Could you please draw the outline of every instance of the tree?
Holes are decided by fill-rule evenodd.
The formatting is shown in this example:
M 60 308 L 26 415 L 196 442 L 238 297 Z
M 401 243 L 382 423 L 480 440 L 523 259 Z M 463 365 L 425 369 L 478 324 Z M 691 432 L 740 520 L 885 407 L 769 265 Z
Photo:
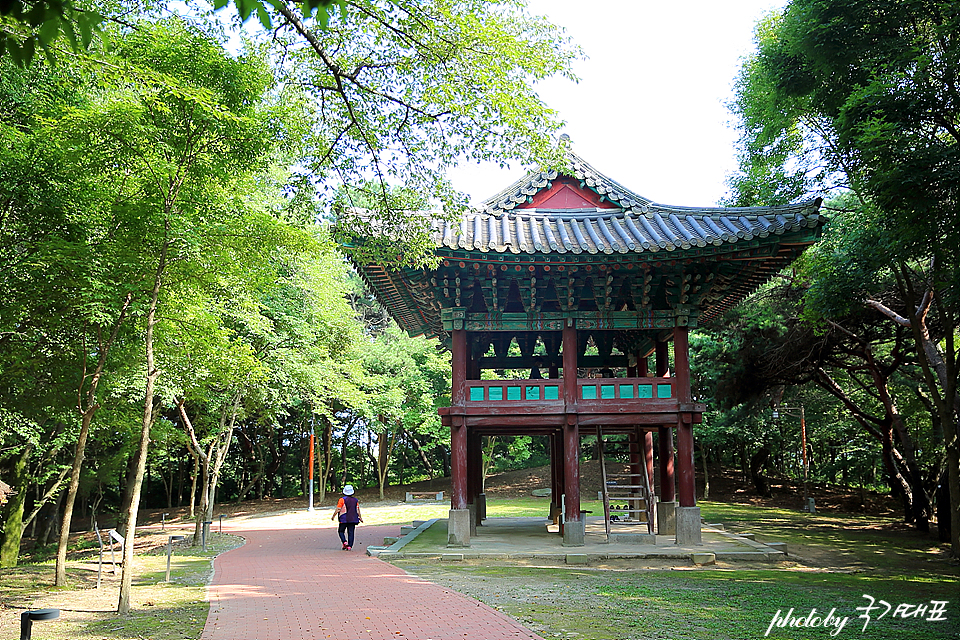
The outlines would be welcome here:
M 103 2 L 98 10 L 67 0 L 8 0 L 0 4 L 0 59 L 6 54 L 16 65 L 30 67 L 39 48 L 51 59 L 59 37 L 65 38 L 74 53 L 82 53 L 90 50 L 95 37 L 101 35 L 104 22 L 123 20 Z M 241 20 L 245 21 L 255 12 L 265 28 L 270 29 L 268 13 L 273 4 L 256 0 L 235 0 L 236 10 Z M 347 4 L 341 0 L 306 0 L 303 4 L 303 12 L 308 18 L 316 11 L 318 23 L 325 24 L 335 6 L 344 12 Z M 215 0 L 214 5 L 219 9 L 229 4 L 227 0 Z
M 943 431 L 950 489 L 952 554 L 960 558 L 960 465 L 957 326 L 960 315 L 960 239 L 957 198 L 960 185 L 960 102 L 956 93 L 960 75 L 960 10 L 954 2 L 927 0 L 917 2 L 837 0 L 793 0 L 781 15 L 766 20 L 758 30 L 758 51 L 742 68 L 734 109 L 742 119 L 744 162 L 739 187 L 740 198 L 759 204 L 805 188 L 848 188 L 857 196 L 856 218 L 835 246 L 834 257 L 824 253 L 819 279 L 811 292 L 810 311 L 827 317 L 861 304 L 910 331 L 927 393 Z M 881 300 L 875 276 L 869 265 L 876 265 L 896 283 L 895 296 Z
M 694 346 L 697 360 L 710 375 L 697 386 L 706 393 L 717 395 L 721 405 L 747 414 L 734 421 L 741 433 L 734 437 L 751 437 L 756 431 L 743 428 L 752 413 L 769 414 L 771 402 L 785 388 L 815 385 L 834 398 L 869 437 L 879 452 L 891 491 L 904 501 L 904 519 L 925 531 L 931 510 L 928 495 L 939 473 L 940 460 L 938 455 L 920 455 L 936 448 L 936 438 L 921 437 L 923 421 L 912 419 L 901 410 L 901 399 L 913 396 L 911 376 L 918 374 L 909 331 L 893 325 L 866 307 L 854 307 L 847 315 L 812 321 L 802 318 L 804 296 L 812 281 L 800 276 L 766 288 L 741 309 L 728 314 L 720 328 L 699 337 Z M 778 436 L 767 428 L 756 448 L 759 452 Z M 764 481 L 756 476 L 756 464 L 752 460 L 749 469 L 759 490 Z M 710 419 L 721 427 L 731 416 Z M 807 417 L 818 423 L 815 412 L 808 410 Z M 809 398 L 817 397 L 806 388 L 802 393 Z M 822 247 L 811 249 L 814 256 Z
M 68 111 L 85 106 L 90 88 L 76 68 L 20 70 L 5 62 L 0 98 L 5 116 L 0 123 L 0 137 L 7 141 L 0 156 L 0 200 L 4 205 L 0 223 L 0 267 L 5 283 L 0 314 L 0 360 L 8 391 L 2 402 L 3 409 L 25 416 L 36 412 L 37 423 L 59 428 L 68 438 L 75 433 L 65 412 L 72 412 L 80 421 L 64 512 L 62 536 L 68 533 L 87 435 L 99 407 L 98 388 L 106 372 L 109 357 L 128 316 L 131 297 L 121 265 L 130 261 L 129 253 L 101 240 L 109 233 L 109 218 L 102 205 L 102 184 L 77 169 L 68 129 L 62 121 Z M 67 543 L 61 538 L 56 584 L 64 584 L 63 563 Z M 20 534 L 11 525 L 6 531 L 10 551 Z M 58 397 L 51 406 L 38 401 L 45 396 L 54 401 L 53 391 Z M 15 401 L 17 387 L 25 393 L 22 404 Z M 23 375 L 34 366 L 41 375 Z
M 557 115 L 537 97 L 533 84 L 557 73 L 574 79 L 569 63 L 581 53 L 544 18 L 529 16 L 524 0 L 428 0 L 310 0 L 306 2 L 234 0 L 241 22 L 256 14 L 266 43 L 283 48 L 275 53 L 282 62 L 285 81 L 305 89 L 316 105 L 314 137 L 306 164 L 332 200 L 345 183 L 378 203 L 375 216 L 355 215 L 353 201 L 339 207 L 340 234 L 358 260 L 421 262 L 430 258 L 429 220 L 408 214 L 427 201 L 441 201 L 451 215 L 464 208 L 467 200 L 445 181 L 445 170 L 458 163 L 490 160 L 559 166 L 564 156 L 552 136 L 560 127 Z M 3 9 L 13 27 L 0 31 L 0 42 L 19 63 L 29 63 L 37 46 L 52 52 L 61 28 L 74 49 L 87 49 L 101 21 L 114 19 L 126 25 L 126 7 L 101 2 L 97 12 L 78 10 L 66 0 L 15 0 Z M 226 6 L 227 0 L 214 0 L 215 8 Z
M 428 435 L 434 438 L 442 430 L 437 410 L 450 392 L 446 374 L 449 369 L 448 361 L 438 353 L 436 341 L 406 336 L 393 324 L 386 331 L 367 343 L 363 353 L 364 379 L 362 387 L 366 395 L 366 402 L 360 409 L 368 428 L 376 433 L 376 454 L 371 456 L 382 500 L 395 449 L 404 436 Z
M 277 244 L 300 242 L 287 226 L 244 199 L 249 173 L 262 170 L 279 131 L 284 109 L 264 101 L 272 81 L 269 67 L 258 57 L 232 58 L 212 39 L 176 20 L 142 25 L 119 40 L 112 54 L 132 72 L 120 78 L 108 67 L 101 76 L 109 90 L 84 110 L 73 113 L 68 123 L 79 146 L 90 151 L 84 158 L 92 175 L 115 186 L 109 203 L 116 220 L 111 241 L 139 248 L 139 275 L 128 280 L 139 284 L 134 294 L 134 314 L 142 331 L 146 370 L 139 441 L 127 483 L 125 566 L 118 609 L 122 612 L 129 610 L 132 552 L 151 427 L 159 409 L 155 389 L 161 370 L 156 347 L 171 323 L 188 317 L 178 311 L 194 309 L 220 289 L 223 279 L 242 283 L 245 274 L 262 275 L 258 268 Z
M 349 3 L 347 14 L 331 18 L 326 30 L 316 30 L 290 5 L 277 6 L 278 41 L 285 44 L 283 69 L 289 82 L 305 87 L 317 107 L 314 150 L 309 169 L 325 183 L 329 200 L 338 198 L 338 234 L 356 260 L 422 261 L 432 256 L 429 220 L 406 212 L 424 210 L 424 204 L 439 200 L 451 215 L 466 206 L 463 196 L 452 191 L 443 174 L 453 165 L 483 160 L 560 163 L 562 155 L 551 136 L 560 128 L 555 114 L 535 94 L 535 82 L 558 73 L 572 78 L 569 65 L 578 52 L 546 19 L 529 16 L 520 0 L 491 3 L 484 0 L 431 0 L 424 2 L 369 0 Z M 372 217 L 354 211 L 355 207 L 374 211 Z

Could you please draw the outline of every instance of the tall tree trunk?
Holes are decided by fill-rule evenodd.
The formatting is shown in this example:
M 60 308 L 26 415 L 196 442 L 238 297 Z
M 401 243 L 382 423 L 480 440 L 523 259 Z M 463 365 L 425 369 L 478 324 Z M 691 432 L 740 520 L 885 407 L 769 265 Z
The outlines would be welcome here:
M 165 272 L 170 241 L 169 236 L 169 219 L 165 224 L 165 237 L 158 262 L 146 320 L 145 342 L 146 364 L 146 379 L 143 414 L 139 444 L 135 456 L 134 472 L 129 493 L 129 503 L 126 507 L 126 524 L 120 592 L 117 612 L 122 615 L 129 613 L 131 606 L 134 546 L 142 485 L 145 473 L 151 430 L 155 416 L 155 385 L 160 373 L 155 364 L 154 343 L 154 331 L 157 321 L 156 313 L 162 281 Z
M 98 358 L 96 367 L 90 376 L 89 386 L 84 395 L 83 388 L 86 372 L 82 378 L 78 396 L 77 408 L 81 413 L 81 427 L 75 450 L 60 530 L 54 582 L 55 586 L 66 586 L 65 564 L 74 507 L 79 485 L 83 460 L 89 432 L 95 413 L 102 406 L 96 399 L 96 392 L 105 367 L 108 354 L 115 341 L 132 299 L 132 293 L 128 293 L 122 304 L 120 311 L 107 340 L 98 339 Z M 84 369 L 86 368 L 86 353 L 83 353 Z
M 7 502 L 3 506 L 3 531 L 0 537 L 0 567 L 6 568 L 17 566 L 23 530 L 23 516 L 27 493 L 32 480 L 27 472 L 27 464 L 33 449 L 32 445 L 26 445 L 13 462 L 11 473 L 9 477 L 10 485 L 16 493 L 8 498 Z
M 191 485 L 189 505 L 189 515 L 192 520 L 195 516 L 197 481 L 200 468 L 200 460 L 199 455 L 194 452 L 190 449 L 191 456 L 193 460 L 193 470 L 191 478 Z
M 384 500 L 384 493 L 393 450 L 396 444 L 397 436 L 386 429 L 378 435 L 378 454 L 376 458 L 379 493 L 380 500 Z
M 202 465 L 201 505 L 196 515 L 193 545 L 198 545 L 201 541 L 203 522 L 212 522 L 219 475 L 229 450 L 241 397 L 239 391 L 222 408 L 217 432 L 205 451 L 201 448 L 191 421 L 185 410 L 183 399 L 178 402 L 178 410 L 188 436 L 188 445 L 196 453 Z
M 322 503 L 325 498 L 327 487 L 332 471 L 332 447 L 333 429 L 332 424 L 328 419 L 324 419 L 324 432 L 323 436 L 324 448 L 323 456 L 324 462 L 324 468 L 322 474 L 322 482 L 320 486 L 320 502 Z
M 769 483 L 764 474 L 765 469 L 769 463 L 770 453 L 769 447 L 763 446 L 758 449 L 751 458 L 750 463 L 750 473 L 751 479 L 759 496 L 764 497 L 770 497 L 770 490 Z
M 958 379 L 958 367 L 956 346 L 954 342 L 957 328 L 954 316 L 940 298 L 939 294 L 933 286 L 926 288 L 922 297 L 918 296 L 912 281 L 910 269 L 904 264 L 895 265 L 900 291 L 906 301 L 907 315 L 901 316 L 879 301 L 866 299 L 865 305 L 878 311 L 897 324 L 911 328 L 917 348 L 920 363 L 930 396 L 936 407 L 943 430 L 944 443 L 948 466 L 947 473 L 950 498 L 951 540 L 951 555 L 955 560 L 960 558 L 960 394 L 957 387 Z M 939 310 L 944 331 L 945 352 L 941 352 L 939 344 L 931 338 L 926 318 L 935 302 Z
M 408 441 L 410 442 L 428 471 L 428 477 L 431 482 L 434 479 L 435 471 L 434 467 L 418 439 L 410 431 L 405 431 Z

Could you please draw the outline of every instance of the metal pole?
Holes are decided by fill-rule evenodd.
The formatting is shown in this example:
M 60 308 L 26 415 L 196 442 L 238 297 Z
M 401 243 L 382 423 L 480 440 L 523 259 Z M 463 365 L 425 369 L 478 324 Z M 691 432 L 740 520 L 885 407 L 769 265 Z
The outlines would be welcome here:
M 169 583 L 170 581 L 171 562 L 172 544 L 172 540 L 173 536 L 168 536 L 166 559 L 166 567 L 165 582 Z
M 804 488 L 804 500 L 805 510 L 809 511 L 810 509 L 808 481 L 808 469 L 809 469 L 807 452 L 805 418 L 804 408 L 802 404 L 800 407 L 801 429 L 801 436 L 802 456 L 803 466 Z
M 310 444 L 309 457 L 309 469 L 308 473 L 309 491 L 309 502 L 308 511 L 314 511 L 314 459 L 315 437 L 314 422 L 315 418 L 311 417 L 311 421 L 310 436 L 309 440 Z
M 102 576 L 103 556 L 103 541 L 96 521 L 94 518 L 94 523 L 95 531 L 97 536 L 99 547 L 98 578 L 97 576 L 97 590 L 101 587 Z
M 183 540 L 185 536 L 179 535 L 168 535 L 167 550 L 167 558 L 166 573 L 165 582 L 170 583 L 171 563 L 172 545 L 172 541 L 177 540 Z

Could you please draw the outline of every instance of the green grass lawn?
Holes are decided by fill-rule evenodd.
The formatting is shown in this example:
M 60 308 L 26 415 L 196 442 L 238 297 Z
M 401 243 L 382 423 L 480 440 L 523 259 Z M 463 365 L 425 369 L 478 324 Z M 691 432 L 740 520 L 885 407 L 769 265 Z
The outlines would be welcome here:
M 774 569 L 605 571 L 577 569 L 544 569 L 518 566 L 428 565 L 409 562 L 400 564 L 417 575 L 457 589 L 511 615 L 545 637 L 570 637 L 594 639 L 743 639 L 764 637 L 775 616 L 786 617 L 792 608 L 792 616 L 805 618 L 813 611 L 824 618 L 834 609 L 832 619 L 846 620 L 842 630 L 836 637 L 885 638 L 916 640 L 956 638 L 960 632 L 960 614 L 956 599 L 960 586 L 955 578 L 900 577 Z M 926 615 L 925 619 L 892 617 L 899 604 L 928 604 L 932 600 L 949 600 L 943 616 Z M 771 628 L 768 638 L 803 640 L 829 637 L 837 625 L 823 626 L 813 628 Z M 872 612 L 871 621 L 859 617 L 869 602 L 864 593 L 889 602 L 895 607 L 884 618 L 876 619 L 884 609 Z M 932 621 L 927 618 L 945 616 L 946 620 Z
M 794 555 L 788 561 L 771 566 L 726 564 L 698 569 L 681 562 L 641 568 L 620 561 L 614 568 L 567 568 L 524 566 L 502 562 L 441 563 L 402 559 L 395 563 L 422 577 L 463 592 L 511 615 L 544 637 L 592 639 L 712 639 L 735 640 L 767 637 L 794 640 L 837 637 L 915 640 L 960 639 L 960 568 L 947 562 L 943 546 L 888 519 L 844 514 L 806 514 L 787 510 L 704 502 L 701 506 L 704 518 L 734 531 L 753 531 L 760 540 L 787 542 Z M 545 504 L 540 498 L 487 501 L 488 516 L 544 516 Z M 434 547 L 445 545 L 446 524 L 440 521 L 413 544 Z M 788 616 L 817 624 L 809 628 L 771 625 L 775 618 L 783 622 Z M 598 503 L 583 506 L 599 514 Z M 871 602 L 877 609 L 866 611 Z

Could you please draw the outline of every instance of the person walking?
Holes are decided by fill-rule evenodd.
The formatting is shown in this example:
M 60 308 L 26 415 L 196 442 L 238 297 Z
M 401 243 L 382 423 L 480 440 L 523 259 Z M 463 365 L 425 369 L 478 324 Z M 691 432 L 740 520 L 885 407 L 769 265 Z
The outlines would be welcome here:
M 338 531 L 342 544 L 342 550 L 350 551 L 354 544 L 354 540 L 355 528 L 357 524 L 363 522 L 359 507 L 359 501 L 354 495 L 355 491 L 352 485 L 346 485 L 343 490 L 343 495 L 339 500 L 336 509 L 331 518 L 331 521 L 339 517 L 339 527 Z

